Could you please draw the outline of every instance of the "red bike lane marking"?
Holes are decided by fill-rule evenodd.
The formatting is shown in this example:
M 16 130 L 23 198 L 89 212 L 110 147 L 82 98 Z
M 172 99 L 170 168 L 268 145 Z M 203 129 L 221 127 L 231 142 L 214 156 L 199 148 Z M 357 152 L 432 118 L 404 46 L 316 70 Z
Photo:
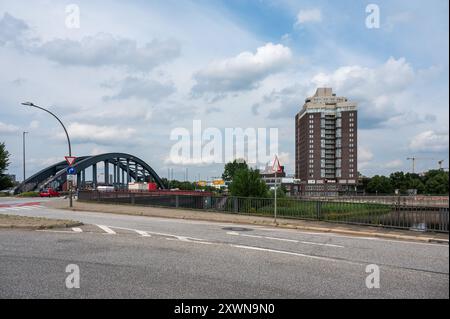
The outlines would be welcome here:
M 0 208 L 18 207 L 30 206 L 39 205 L 43 202 L 26 202 L 28 203 L 6 204 L 0 204 Z

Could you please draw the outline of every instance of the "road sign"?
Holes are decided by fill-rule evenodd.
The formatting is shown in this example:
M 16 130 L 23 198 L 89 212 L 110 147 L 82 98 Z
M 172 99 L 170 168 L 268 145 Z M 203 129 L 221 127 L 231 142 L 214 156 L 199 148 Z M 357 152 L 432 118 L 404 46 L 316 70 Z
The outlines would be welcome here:
M 279 173 L 282 172 L 282 168 L 280 164 L 279 160 L 277 156 L 275 156 L 275 159 L 272 167 L 272 171 L 275 172 Z
M 65 156 L 65 158 L 69 166 L 73 166 L 71 165 L 75 162 L 76 158 L 77 157 L 69 156 Z
M 67 181 L 70 182 L 74 182 L 75 180 L 75 175 L 67 175 Z
M 68 167 L 67 170 L 66 169 L 68 175 L 75 175 L 76 173 L 76 169 L 73 167 Z

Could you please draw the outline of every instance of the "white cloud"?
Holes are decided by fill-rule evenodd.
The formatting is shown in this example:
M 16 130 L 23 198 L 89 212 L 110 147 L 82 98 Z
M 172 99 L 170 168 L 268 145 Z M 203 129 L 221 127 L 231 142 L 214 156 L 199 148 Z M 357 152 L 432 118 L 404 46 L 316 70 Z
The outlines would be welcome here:
M 396 160 L 390 161 L 383 164 L 382 166 L 383 168 L 392 169 L 397 169 L 403 167 L 403 161 L 398 159 Z
M 8 134 L 15 133 L 19 131 L 19 127 L 18 127 L 14 125 L 1 122 L 0 123 L 0 133 L 4 134 Z
M 368 162 L 372 160 L 374 156 L 372 152 L 369 148 L 362 146 L 361 145 L 358 149 L 358 161 L 361 162 Z
M 108 33 L 98 33 L 92 36 L 86 36 L 79 41 L 68 39 L 56 39 L 45 42 L 36 37 L 32 37 L 29 33 L 30 28 L 25 21 L 18 19 L 7 13 L 6 12 L 0 22 L 0 46 L 11 46 L 32 53 L 41 55 L 52 61 L 56 62 L 62 65 L 70 65 L 96 67 L 103 66 L 124 66 L 133 70 L 148 71 L 159 65 L 170 61 L 176 58 L 180 55 L 180 44 L 175 39 L 163 40 L 155 39 L 141 46 L 135 40 L 127 38 L 115 36 Z
M 149 70 L 160 64 L 167 62 L 179 56 L 180 52 L 180 47 L 177 41 L 173 40 L 153 40 L 143 46 L 139 46 L 135 40 L 117 37 L 110 34 L 103 33 L 93 36 L 85 37 L 81 41 L 77 41 L 65 39 L 58 39 L 43 43 L 36 51 L 51 60 L 64 65 L 103 66 L 107 65 L 116 66 L 126 66 L 133 69 L 144 70 Z
M 312 78 L 313 87 L 332 87 L 339 95 L 343 95 L 355 100 L 359 103 L 360 116 L 362 127 L 388 126 L 391 124 L 398 124 L 403 125 L 415 123 L 425 120 L 411 111 L 408 104 L 411 100 L 406 101 L 406 93 L 413 84 L 416 79 L 415 71 L 404 58 L 395 59 L 391 57 L 383 64 L 374 68 L 363 67 L 358 65 L 341 67 L 331 73 L 319 73 Z M 403 118 L 403 123 L 392 119 L 399 116 Z
M 432 130 L 428 130 L 421 133 L 413 137 L 410 142 L 409 146 L 412 151 L 423 152 L 443 152 L 448 151 L 449 145 L 449 136 L 448 132 L 436 132 Z
M 245 51 L 234 57 L 210 63 L 206 68 L 195 74 L 194 78 L 197 82 L 192 90 L 194 94 L 201 94 L 207 92 L 221 93 L 225 92 L 247 90 L 256 88 L 262 80 L 271 74 L 280 71 L 291 62 L 292 57 L 292 53 L 290 49 L 280 44 L 267 43 L 267 44 L 257 49 L 256 53 Z
M 76 122 L 69 125 L 67 130 L 71 139 L 71 141 L 81 143 L 97 143 L 101 145 L 116 145 L 117 143 L 130 142 L 132 145 L 132 138 L 136 136 L 136 129 L 132 128 L 113 126 L 100 126 L 89 124 L 84 124 Z M 64 134 L 57 135 L 61 138 L 65 138 Z
M 322 20 L 322 15 L 321 10 L 316 8 L 317 9 L 302 10 L 301 9 L 297 15 L 297 19 L 295 25 L 296 26 L 298 26 L 302 24 L 310 23 L 314 23 L 321 22 Z
M 130 76 L 124 79 L 124 80 L 117 84 L 120 88 L 118 93 L 112 96 L 104 97 L 107 99 L 115 99 L 120 100 L 132 98 L 136 98 L 146 100 L 153 103 L 159 102 L 163 98 L 168 96 L 174 92 L 176 87 L 171 83 L 161 83 L 157 81 L 150 79 L 144 79 Z

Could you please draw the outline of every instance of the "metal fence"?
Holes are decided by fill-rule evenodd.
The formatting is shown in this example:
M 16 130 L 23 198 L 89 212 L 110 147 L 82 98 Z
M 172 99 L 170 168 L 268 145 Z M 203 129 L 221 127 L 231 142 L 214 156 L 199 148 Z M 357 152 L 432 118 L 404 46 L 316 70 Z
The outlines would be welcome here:
M 401 201 L 385 203 L 360 201 L 313 199 L 299 199 L 283 198 L 277 200 L 277 216 L 281 218 L 302 219 L 340 223 L 365 225 L 448 233 L 449 215 L 449 207 L 413 205 Z M 216 196 L 209 194 L 188 195 L 176 194 L 170 192 L 140 193 L 116 191 L 112 192 L 86 191 L 80 191 L 78 197 L 79 201 L 92 201 L 106 203 L 129 204 L 133 205 L 165 207 L 201 210 L 227 213 L 270 217 L 274 217 L 274 198 L 254 198 L 223 196 Z

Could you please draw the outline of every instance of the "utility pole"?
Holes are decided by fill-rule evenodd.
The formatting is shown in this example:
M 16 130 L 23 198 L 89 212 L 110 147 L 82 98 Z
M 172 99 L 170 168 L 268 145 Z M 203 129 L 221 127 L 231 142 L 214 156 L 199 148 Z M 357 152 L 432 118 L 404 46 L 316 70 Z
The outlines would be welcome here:
M 26 179 L 26 152 L 25 135 L 29 133 L 25 131 L 23 131 L 23 163 L 23 181 L 27 180 Z

